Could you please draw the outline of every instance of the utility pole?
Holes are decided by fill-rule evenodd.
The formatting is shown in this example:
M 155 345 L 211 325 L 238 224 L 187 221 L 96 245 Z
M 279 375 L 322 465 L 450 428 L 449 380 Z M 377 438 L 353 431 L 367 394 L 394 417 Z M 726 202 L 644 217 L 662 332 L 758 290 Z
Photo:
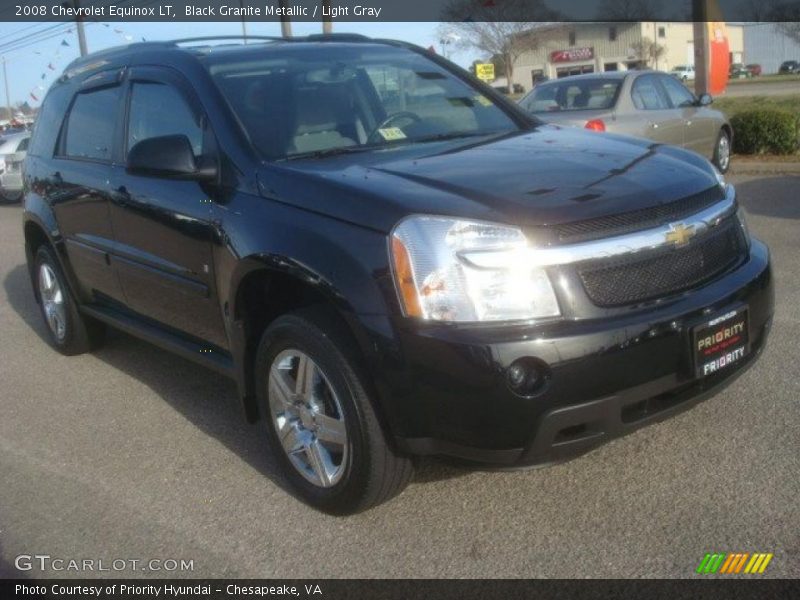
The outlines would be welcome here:
M 695 62 L 695 92 L 698 97 L 703 94 L 708 92 L 709 83 L 708 30 L 707 22 L 709 18 L 709 0 L 693 0 L 692 6 L 693 30 Z
M 323 34 L 331 34 L 333 30 L 333 25 L 330 17 L 331 11 L 331 4 L 330 0 L 321 0 L 323 15 L 322 26 Z M 326 18 L 326 12 L 328 16 Z
M 279 5 L 282 10 L 281 19 L 281 30 L 283 38 L 288 38 L 292 37 L 292 31 L 290 17 L 284 13 L 287 13 L 289 1 L 287 0 L 280 0 Z
M 74 7 L 76 10 L 76 26 L 81 56 L 86 56 L 88 53 L 83 20 L 79 12 L 80 4 L 80 0 L 73 0 Z
M 13 117 L 13 112 L 10 99 L 10 94 L 7 75 L 6 59 L 4 55 L 2 58 L 3 67 L 3 71 L 5 90 L 6 104 L 8 112 L 8 119 L 10 124 Z

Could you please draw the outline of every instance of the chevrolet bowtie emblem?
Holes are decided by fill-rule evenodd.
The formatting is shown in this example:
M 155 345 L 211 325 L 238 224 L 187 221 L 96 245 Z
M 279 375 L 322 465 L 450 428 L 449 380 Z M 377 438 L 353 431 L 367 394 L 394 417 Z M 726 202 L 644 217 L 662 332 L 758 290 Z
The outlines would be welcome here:
M 686 244 L 696 234 L 695 229 L 693 224 L 688 226 L 682 223 L 676 223 L 674 224 L 670 224 L 670 230 L 665 234 L 666 242 L 679 246 Z

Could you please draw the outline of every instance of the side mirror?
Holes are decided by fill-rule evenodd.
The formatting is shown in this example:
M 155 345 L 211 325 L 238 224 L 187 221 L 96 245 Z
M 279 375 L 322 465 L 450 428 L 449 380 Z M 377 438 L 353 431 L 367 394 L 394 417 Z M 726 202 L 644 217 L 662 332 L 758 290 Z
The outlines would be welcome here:
M 173 179 L 205 181 L 210 181 L 216 178 L 217 170 L 215 165 L 205 165 L 198 167 L 189 139 L 184 135 L 170 135 L 145 139 L 137 143 L 129 150 L 126 171 L 132 174 Z
M 698 104 L 701 106 L 706 106 L 711 105 L 713 101 L 713 97 L 709 94 L 705 93 L 700 96 L 698 100 Z

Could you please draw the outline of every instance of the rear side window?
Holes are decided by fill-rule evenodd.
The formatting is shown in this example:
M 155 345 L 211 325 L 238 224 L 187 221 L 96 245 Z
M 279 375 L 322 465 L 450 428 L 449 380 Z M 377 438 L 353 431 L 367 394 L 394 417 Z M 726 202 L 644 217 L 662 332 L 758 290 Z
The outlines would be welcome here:
M 127 145 L 129 151 L 136 143 L 149 138 L 180 134 L 185 135 L 189 140 L 196 156 L 202 155 L 203 131 L 198 118 L 177 90 L 171 86 L 155 83 L 135 83 L 132 88 Z
M 45 99 L 35 123 L 28 154 L 50 158 L 55 150 L 57 140 L 69 101 L 69 89 L 62 85 L 51 88 Z
M 615 104 L 622 80 L 612 80 L 601 78 L 595 79 L 584 79 L 549 83 L 535 87 L 533 91 L 519 103 L 530 112 L 543 112 L 589 110 L 610 110 Z
M 632 99 L 637 109 L 650 110 L 662 110 L 670 108 L 669 104 L 660 87 L 655 77 L 651 75 L 639 76 L 633 84 L 632 95 Z
M 64 152 L 66 156 L 74 158 L 83 158 L 106 161 L 111 159 L 116 118 L 120 97 L 120 86 L 116 86 L 78 94 L 69 115 L 64 146 Z

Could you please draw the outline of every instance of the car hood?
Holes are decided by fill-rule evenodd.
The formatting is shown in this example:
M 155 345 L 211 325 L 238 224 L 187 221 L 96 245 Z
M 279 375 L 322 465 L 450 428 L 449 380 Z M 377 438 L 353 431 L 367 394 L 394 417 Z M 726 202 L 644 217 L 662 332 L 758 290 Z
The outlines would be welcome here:
M 401 219 L 410 214 L 433 214 L 494 221 L 524 226 L 548 226 L 625 212 L 669 202 L 705 191 L 718 183 L 709 161 L 689 151 L 624 136 L 544 125 L 533 130 L 494 139 L 408 145 L 385 150 L 265 164 L 258 176 L 261 193 L 269 198 L 382 231 L 388 231 Z

